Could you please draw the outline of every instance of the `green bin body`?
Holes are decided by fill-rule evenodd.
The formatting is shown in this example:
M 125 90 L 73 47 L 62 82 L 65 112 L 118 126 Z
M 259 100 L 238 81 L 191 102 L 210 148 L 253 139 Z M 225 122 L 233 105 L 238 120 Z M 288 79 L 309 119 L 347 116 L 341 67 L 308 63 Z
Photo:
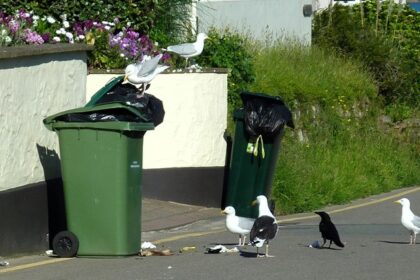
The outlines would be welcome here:
M 258 195 L 270 196 L 274 176 L 280 148 L 280 143 L 284 133 L 284 125 L 279 131 L 268 136 L 260 135 L 257 137 L 251 135 L 247 132 L 245 118 L 246 110 L 242 108 L 234 111 L 235 131 L 231 152 L 227 183 L 225 187 L 223 202 L 222 207 L 230 206 L 234 207 L 238 216 L 253 218 L 258 217 L 258 207 L 252 206 L 252 203 Z M 268 104 L 282 107 L 282 112 L 277 115 L 284 123 L 293 128 L 294 127 L 290 110 L 287 107 L 279 97 L 274 97 L 259 93 L 242 93 L 241 96 L 245 105 L 251 99 L 263 101 Z M 257 154 L 254 154 L 256 149 Z M 265 112 L 258 112 L 262 114 Z
M 141 203 L 142 155 L 143 137 L 146 131 L 154 128 L 152 123 L 116 121 L 100 122 L 85 122 L 61 121 L 62 117 L 70 113 L 110 112 L 115 110 L 129 114 L 139 114 L 136 110 L 121 104 L 110 104 L 87 108 L 81 108 L 64 112 L 44 119 L 45 127 L 58 133 L 59 141 L 67 223 L 68 229 L 76 235 L 79 241 L 78 256 L 120 256 L 137 254 L 140 250 L 141 230 L 140 221 Z

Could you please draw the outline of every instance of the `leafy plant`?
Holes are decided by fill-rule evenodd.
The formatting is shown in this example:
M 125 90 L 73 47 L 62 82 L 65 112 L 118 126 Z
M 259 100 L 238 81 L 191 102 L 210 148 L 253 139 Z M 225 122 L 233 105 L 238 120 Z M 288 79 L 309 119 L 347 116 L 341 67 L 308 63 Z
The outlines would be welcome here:
M 246 37 L 229 29 L 219 30 L 215 28 L 211 28 L 208 32 L 209 39 L 206 42 L 203 52 L 196 60 L 199 65 L 205 67 L 227 68 L 229 72 L 228 75 L 228 100 L 230 111 L 237 107 L 241 106 L 239 94 L 242 90 L 246 90 L 255 79 L 255 75 L 253 67 L 253 58 L 249 50 L 248 46 L 250 43 Z
M 375 0 L 368 0 L 353 6 L 334 5 L 323 11 L 317 13 L 313 22 L 313 43 L 330 49 L 332 48 L 345 55 L 358 59 L 364 63 L 374 75 L 376 82 L 379 87 L 379 94 L 383 96 L 385 101 L 389 104 L 399 101 L 418 106 L 420 99 L 420 52 L 419 48 L 420 34 L 420 15 L 406 5 L 399 5 L 391 1 L 380 2 Z

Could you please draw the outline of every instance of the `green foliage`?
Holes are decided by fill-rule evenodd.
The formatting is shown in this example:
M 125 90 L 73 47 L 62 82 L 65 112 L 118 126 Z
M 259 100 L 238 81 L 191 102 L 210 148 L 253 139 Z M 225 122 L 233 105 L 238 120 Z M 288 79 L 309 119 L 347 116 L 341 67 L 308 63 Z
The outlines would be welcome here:
M 259 91 L 280 96 L 287 100 L 312 101 L 331 103 L 340 96 L 350 101 L 356 100 L 365 97 L 375 97 L 377 93 L 376 88 L 371 77 L 363 68 L 361 64 L 356 61 L 339 57 L 332 52 L 328 53 L 324 50 L 315 46 L 311 47 L 300 45 L 296 43 L 279 43 L 261 49 L 255 59 L 256 80 L 252 87 L 253 91 Z
M 382 114 L 374 80 L 359 61 L 339 56 L 315 46 L 306 47 L 295 44 L 276 43 L 271 46 L 262 48 L 255 58 L 255 70 L 256 82 L 251 86 L 253 90 L 281 96 L 292 110 L 296 129 L 286 129 L 272 187 L 272 196 L 277 203 L 276 208 L 280 214 L 308 211 L 321 208 L 329 204 L 345 203 L 353 199 L 391 190 L 397 187 L 408 186 L 420 183 L 420 154 L 414 145 L 401 142 L 377 128 L 377 117 Z M 395 111 L 404 112 L 400 107 Z
M 379 94 L 383 96 L 388 105 L 398 100 L 417 107 L 420 100 L 420 52 L 419 48 L 420 36 L 420 15 L 406 5 L 397 5 L 392 1 L 378 2 L 374 0 L 368 0 L 360 4 L 351 6 L 335 5 L 315 15 L 313 23 L 313 43 L 330 49 L 332 48 L 345 55 L 356 58 L 365 63 L 374 76 L 379 89 Z
M 354 199 L 389 191 L 397 187 L 410 186 L 420 183 L 420 156 L 413 146 L 399 142 L 375 128 L 374 118 L 363 118 L 358 122 L 339 125 L 337 121 L 320 123 L 318 127 L 305 124 L 306 131 L 310 135 L 307 142 L 299 143 L 295 134 L 287 133 L 282 145 L 275 181 L 273 185 L 273 196 L 281 213 L 291 213 L 307 211 L 318 209 L 331 204 L 340 204 L 348 202 Z M 321 118 L 338 120 L 334 113 L 323 111 Z
M 237 107 L 241 106 L 239 94 L 242 90 L 246 90 L 255 78 L 253 67 L 253 59 L 248 47 L 247 47 L 249 43 L 246 37 L 229 29 L 219 30 L 213 28 L 208 31 L 209 39 L 206 41 L 203 53 L 195 60 L 200 66 L 204 67 L 227 68 L 229 72 L 228 77 L 228 100 L 230 111 Z
M 101 21 L 113 21 L 116 17 L 125 23 L 130 22 L 132 28 L 144 34 L 149 34 L 154 40 L 164 44 L 168 42 L 175 42 L 180 39 L 180 34 L 186 34 L 190 26 L 190 19 L 188 11 L 193 0 L 140 0 L 136 1 L 132 0 L 123 1 L 101 0 L 82 1 L 70 0 L 41 0 L 37 1 L 29 0 L 4 0 L 0 2 L 0 9 L 10 14 L 14 14 L 17 10 L 22 8 L 28 11 L 32 11 L 36 14 L 41 15 L 50 15 L 57 19 L 65 14 L 69 22 L 75 22 L 90 19 Z

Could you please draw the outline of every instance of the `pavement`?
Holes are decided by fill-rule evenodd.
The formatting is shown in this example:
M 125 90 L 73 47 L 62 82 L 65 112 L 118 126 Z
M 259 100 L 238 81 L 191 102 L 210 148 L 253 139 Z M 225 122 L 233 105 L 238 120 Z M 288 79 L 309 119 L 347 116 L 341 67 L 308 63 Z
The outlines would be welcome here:
M 142 203 L 142 232 L 146 232 L 174 228 L 196 222 L 196 221 L 203 220 L 219 216 L 221 216 L 221 209 L 217 208 L 213 208 L 191 205 L 168 201 L 157 200 L 155 199 L 143 198 Z

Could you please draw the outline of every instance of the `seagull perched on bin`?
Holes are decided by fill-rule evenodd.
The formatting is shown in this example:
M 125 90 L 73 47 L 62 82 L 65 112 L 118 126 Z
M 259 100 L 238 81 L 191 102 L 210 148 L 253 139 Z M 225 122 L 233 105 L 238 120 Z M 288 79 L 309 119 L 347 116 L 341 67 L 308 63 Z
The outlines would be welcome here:
M 167 47 L 166 50 L 169 52 L 173 52 L 186 59 L 186 67 L 188 67 L 188 59 L 192 57 L 196 57 L 202 53 L 204 47 L 204 43 L 205 39 L 209 39 L 208 38 L 207 34 L 203 33 L 199 33 L 197 36 L 196 41 L 192 43 L 185 43 L 177 45 L 172 45 Z
M 124 83 L 128 82 L 132 84 L 138 88 L 142 87 L 141 91 L 142 95 L 146 89 L 147 85 L 160 73 L 169 68 L 169 66 L 163 65 L 158 64 L 162 57 L 162 53 L 152 58 L 152 57 L 148 56 L 144 56 L 141 62 L 137 63 L 130 64 L 125 68 L 125 72 Z
M 249 234 L 252 227 L 255 221 L 255 219 L 244 217 L 237 216 L 236 213 L 235 208 L 231 206 L 227 206 L 221 213 L 226 214 L 226 226 L 229 231 L 233 233 L 239 234 L 239 241 L 238 246 L 243 246 L 245 245 L 246 235 Z

